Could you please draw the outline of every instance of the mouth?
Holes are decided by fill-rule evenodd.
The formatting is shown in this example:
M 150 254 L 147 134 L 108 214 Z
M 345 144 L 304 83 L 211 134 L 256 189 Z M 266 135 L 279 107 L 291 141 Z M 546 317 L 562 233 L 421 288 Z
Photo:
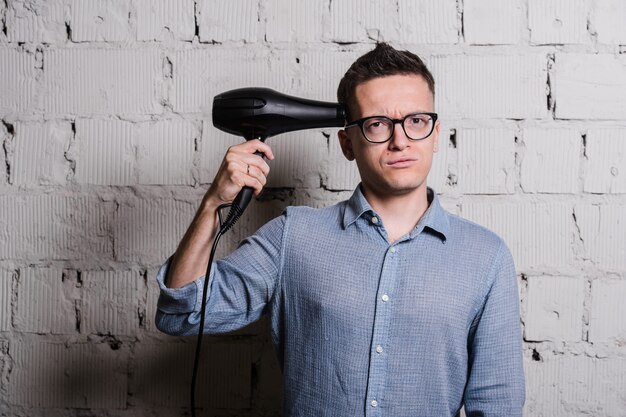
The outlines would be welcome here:
M 417 160 L 413 158 L 397 158 L 399 159 L 394 159 L 387 162 L 387 166 L 394 168 L 404 168 L 409 167 L 413 165 L 417 162 Z

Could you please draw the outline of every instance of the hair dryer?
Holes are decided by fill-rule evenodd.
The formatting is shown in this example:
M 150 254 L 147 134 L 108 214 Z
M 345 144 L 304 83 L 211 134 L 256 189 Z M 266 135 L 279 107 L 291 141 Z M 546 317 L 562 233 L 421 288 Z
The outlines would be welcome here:
M 268 88 L 261 88 L 254 87 L 231 90 L 214 97 L 212 115 L 214 126 L 223 131 L 237 135 L 243 136 L 246 140 L 259 139 L 263 141 L 269 137 L 282 133 L 306 129 L 328 127 L 343 127 L 345 123 L 345 108 L 340 104 L 310 100 L 286 95 Z M 253 192 L 252 188 L 244 187 L 233 202 L 229 214 L 222 226 L 223 230 L 227 230 L 236 222 L 250 202 Z

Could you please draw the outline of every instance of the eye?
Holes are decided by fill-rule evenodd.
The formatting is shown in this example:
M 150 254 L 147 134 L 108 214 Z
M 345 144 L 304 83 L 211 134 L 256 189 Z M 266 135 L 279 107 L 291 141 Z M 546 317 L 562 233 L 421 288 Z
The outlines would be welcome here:
M 388 122 L 386 120 L 382 119 L 371 119 L 366 121 L 365 120 L 364 127 L 367 131 L 371 131 L 386 130 L 388 126 Z

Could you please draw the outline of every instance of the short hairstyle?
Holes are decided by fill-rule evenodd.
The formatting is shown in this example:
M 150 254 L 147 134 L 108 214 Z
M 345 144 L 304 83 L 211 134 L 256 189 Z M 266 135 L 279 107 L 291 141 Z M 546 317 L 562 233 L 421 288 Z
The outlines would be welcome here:
M 427 83 L 430 91 L 434 98 L 435 90 L 435 83 L 432 75 L 423 61 L 416 55 L 406 50 L 397 50 L 385 42 L 377 44 L 374 49 L 358 58 L 350 67 L 344 75 L 339 84 L 337 92 L 338 101 L 346 107 L 348 120 L 354 117 L 352 111 L 355 104 L 355 90 L 358 85 L 376 78 L 394 75 L 420 75 Z

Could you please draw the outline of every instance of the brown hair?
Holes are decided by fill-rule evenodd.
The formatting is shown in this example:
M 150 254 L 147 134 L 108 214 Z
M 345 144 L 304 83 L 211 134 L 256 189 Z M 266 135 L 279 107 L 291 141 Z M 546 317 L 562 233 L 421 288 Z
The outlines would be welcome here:
M 434 79 L 432 75 L 422 60 L 416 55 L 406 50 L 399 51 L 386 43 L 382 42 L 377 44 L 373 50 L 361 56 L 355 61 L 344 75 L 339 84 L 337 92 L 337 97 L 339 102 L 345 105 L 349 121 L 353 116 L 353 107 L 355 104 L 355 90 L 358 84 L 366 82 L 375 78 L 401 74 L 406 75 L 417 75 L 422 76 L 427 83 L 430 90 L 434 97 L 435 90 Z

